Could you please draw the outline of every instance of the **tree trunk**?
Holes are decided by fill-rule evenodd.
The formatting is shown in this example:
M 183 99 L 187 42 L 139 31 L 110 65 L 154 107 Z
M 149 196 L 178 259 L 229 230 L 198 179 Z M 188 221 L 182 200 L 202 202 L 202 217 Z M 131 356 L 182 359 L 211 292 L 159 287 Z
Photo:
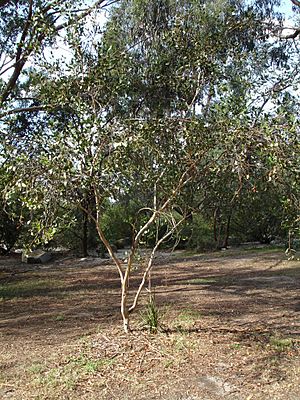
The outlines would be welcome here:
M 214 212 L 213 226 L 214 232 L 214 239 L 217 244 L 217 220 L 218 208 L 216 208 Z
M 83 216 L 82 235 L 82 249 L 83 257 L 87 257 L 88 255 L 88 215 L 83 210 Z
M 126 280 L 125 279 L 122 283 L 122 288 L 121 286 L 122 291 L 121 304 L 121 313 L 123 320 L 123 326 L 125 333 L 129 333 L 130 332 L 129 315 L 129 310 L 127 305 L 128 295 L 128 281 Z
M 225 230 L 225 235 L 223 243 L 223 248 L 227 248 L 228 246 L 229 237 L 230 231 L 230 225 L 232 214 L 233 213 L 230 213 L 227 219 L 227 222 Z

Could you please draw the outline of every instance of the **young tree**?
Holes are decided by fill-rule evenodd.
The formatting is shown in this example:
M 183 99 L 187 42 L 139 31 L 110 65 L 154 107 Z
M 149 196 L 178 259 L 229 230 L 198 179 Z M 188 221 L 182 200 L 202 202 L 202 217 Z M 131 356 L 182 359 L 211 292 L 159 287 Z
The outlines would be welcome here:
M 98 234 L 115 264 L 120 278 L 123 325 L 126 332 L 130 330 L 129 315 L 136 308 L 141 293 L 153 264 L 154 255 L 160 244 L 174 234 L 190 211 L 204 204 L 212 188 L 221 192 L 222 178 L 226 178 L 230 195 L 226 195 L 226 202 L 236 201 L 244 184 L 255 169 L 261 168 L 260 159 L 269 157 L 268 171 L 277 176 L 275 165 L 289 165 L 284 155 L 285 133 L 279 135 L 274 124 L 269 130 L 263 122 L 265 103 L 256 98 L 251 108 L 250 103 L 261 78 L 267 84 L 271 72 L 267 63 L 272 56 L 275 61 L 284 59 L 283 53 L 272 55 L 274 46 L 268 39 L 273 13 L 273 1 L 260 1 L 253 5 L 239 1 L 199 2 L 170 0 L 166 2 L 127 0 L 113 11 L 99 42 L 92 44 L 73 27 L 68 33 L 73 56 L 66 70 L 50 69 L 31 75 L 32 92 L 37 92 L 40 104 L 49 107 L 50 113 L 40 114 L 45 122 L 42 130 L 37 128 L 40 135 L 31 144 L 34 151 L 29 152 L 18 143 L 6 139 L 3 148 L 7 151 L 12 150 L 14 175 L 6 190 L 6 197 L 14 196 L 14 187 L 29 210 L 40 215 L 37 231 L 46 234 L 48 225 L 53 230 L 56 209 L 66 204 L 76 206 L 94 221 Z M 102 219 L 108 202 L 117 201 L 125 195 L 138 189 L 143 203 L 133 224 L 132 244 L 126 263 L 119 259 L 103 231 Z M 164 222 L 165 230 L 158 233 L 147 259 L 142 266 L 140 286 L 135 290 L 131 290 L 130 281 L 136 254 L 148 231 L 159 220 Z M 94 213 L 84 200 L 90 195 L 95 209 Z M 280 140 L 280 147 L 273 144 Z

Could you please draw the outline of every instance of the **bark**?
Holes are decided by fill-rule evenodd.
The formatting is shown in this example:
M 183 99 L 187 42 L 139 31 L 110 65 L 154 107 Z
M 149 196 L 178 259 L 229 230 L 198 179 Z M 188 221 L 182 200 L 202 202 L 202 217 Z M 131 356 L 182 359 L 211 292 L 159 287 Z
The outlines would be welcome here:
M 220 248 L 220 244 L 222 231 L 222 222 L 220 214 L 220 210 L 218 206 L 215 210 L 214 215 L 214 238 L 217 250 L 218 249 Z
M 123 320 L 123 326 L 125 333 L 129 333 L 130 331 L 129 311 L 127 303 L 128 303 L 128 281 L 126 280 L 125 279 L 122 283 L 122 288 L 121 286 L 122 291 L 121 304 L 121 313 Z
M 300 7 L 300 1 L 296 0 L 291 0 L 291 2 L 295 5 Z
M 83 210 L 83 216 L 82 235 L 82 247 L 83 257 L 87 257 L 88 255 L 88 216 Z
M 155 254 L 161 243 L 166 240 L 185 219 L 184 217 L 174 225 L 170 231 L 165 234 L 162 238 L 158 240 L 156 244 L 152 250 L 145 270 L 140 284 L 135 295 L 134 300 L 132 305 L 129 309 L 129 313 L 130 313 L 135 310 L 138 304 L 139 298 L 147 280 L 148 277 L 149 281 L 149 290 L 151 293 L 151 276 L 150 276 L 154 258 Z
M 232 213 L 230 213 L 227 219 L 227 222 L 225 230 L 225 235 L 223 245 L 222 247 L 225 248 L 229 247 L 228 246 L 230 230 L 230 225 L 231 221 Z
M 112 247 L 106 238 L 101 228 L 101 203 L 102 197 L 97 187 L 94 187 L 94 195 L 96 210 L 96 216 L 91 213 L 82 203 L 78 204 L 81 210 L 87 214 L 95 224 L 100 239 L 106 248 L 111 258 L 114 262 L 119 273 L 121 285 L 121 302 L 120 309 L 123 321 L 123 326 L 125 333 L 130 333 L 130 313 L 136 308 L 142 290 L 149 275 L 152 265 L 155 253 L 160 244 L 171 235 L 184 220 L 185 216 L 178 222 L 172 220 L 172 228 L 162 238 L 158 240 L 152 251 L 150 256 L 140 284 L 134 298 L 133 304 L 130 308 L 128 304 L 129 284 L 131 270 L 134 260 L 134 256 L 139 243 L 140 239 L 143 234 L 156 219 L 161 214 L 165 211 L 173 199 L 181 189 L 184 186 L 192 179 L 189 175 L 193 168 L 192 166 L 185 172 L 181 176 L 177 185 L 169 197 L 157 211 L 156 207 L 156 203 L 154 209 L 149 219 L 137 233 L 134 238 L 132 243 L 130 255 L 129 254 L 126 271 L 121 262 L 115 253 Z
M 214 214 L 214 221 L 213 225 L 214 235 L 214 239 L 217 244 L 217 219 L 218 209 L 219 208 L 215 209 Z

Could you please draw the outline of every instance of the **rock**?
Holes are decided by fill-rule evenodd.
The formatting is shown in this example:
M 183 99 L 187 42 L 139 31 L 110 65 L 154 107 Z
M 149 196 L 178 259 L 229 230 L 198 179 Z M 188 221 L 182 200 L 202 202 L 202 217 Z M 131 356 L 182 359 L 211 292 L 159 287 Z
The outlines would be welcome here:
M 208 392 L 215 395 L 220 396 L 221 399 L 222 397 L 234 390 L 234 387 L 229 384 L 221 378 L 220 377 L 212 376 L 203 376 L 199 377 L 198 382 L 199 386 L 204 389 Z
M 119 249 L 124 249 L 126 247 L 131 245 L 131 239 L 128 237 L 124 237 L 126 238 L 118 239 L 115 243 L 116 247 Z
M 46 263 L 52 259 L 52 254 L 53 253 L 47 252 L 41 249 L 37 249 L 37 250 L 27 253 L 23 252 L 22 255 L 22 262 L 24 262 L 30 264 L 36 264 L 34 263 L 42 264 Z

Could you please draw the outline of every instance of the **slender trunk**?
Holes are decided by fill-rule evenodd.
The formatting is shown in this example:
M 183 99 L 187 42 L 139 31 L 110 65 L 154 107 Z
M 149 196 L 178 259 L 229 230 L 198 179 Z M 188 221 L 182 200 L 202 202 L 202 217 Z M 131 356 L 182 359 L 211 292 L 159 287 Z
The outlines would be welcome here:
M 290 229 L 289 228 L 288 235 L 288 250 L 289 252 L 292 248 L 292 233 Z
M 229 237 L 230 231 L 230 225 L 232 214 L 232 212 L 228 215 L 227 222 L 225 230 L 225 235 L 223 244 L 223 248 L 227 248 L 228 246 Z
M 151 270 L 153 262 L 154 257 L 157 250 L 161 243 L 169 237 L 174 231 L 185 219 L 186 218 L 182 218 L 178 223 L 174 225 L 172 229 L 163 236 L 156 244 L 152 250 L 145 270 L 140 284 L 139 287 L 136 292 L 132 306 L 129 308 L 129 312 L 130 312 L 134 311 L 138 303 L 139 298 L 148 276 L 149 278 L 149 289 L 151 292 Z
M 122 283 L 121 290 L 122 288 L 121 307 L 121 313 L 123 320 L 123 326 L 125 333 L 129 333 L 130 332 L 129 315 L 129 311 L 127 303 L 128 297 L 128 281 L 126 280 L 125 279 Z
M 152 282 L 151 277 L 152 279 L 151 275 L 151 271 L 150 269 L 148 276 L 148 290 L 150 294 L 151 297 L 152 289 Z
M 218 208 L 216 208 L 214 212 L 213 228 L 214 232 L 214 239 L 217 244 L 217 220 L 218 212 Z
M 130 270 L 129 267 L 133 254 L 130 255 L 128 263 L 127 269 L 128 270 L 124 271 L 120 261 L 116 255 L 112 247 L 106 238 L 101 228 L 101 197 L 96 189 L 94 189 L 96 210 L 96 218 L 91 214 L 90 216 L 95 223 L 99 237 L 102 242 L 106 248 L 111 258 L 114 262 L 117 268 L 120 277 L 121 285 L 121 304 L 120 309 L 123 320 L 123 325 L 125 333 L 130 332 L 129 320 L 128 297 L 128 292 L 129 274 Z
M 221 247 L 222 228 L 222 221 L 221 217 L 217 219 L 216 224 L 216 249 L 220 249 Z
M 83 216 L 82 235 L 82 247 L 83 257 L 87 257 L 88 255 L 88 216 L 83 210 Z
M 220 249 L 221 245 L 222 226 L 222 219 L 220 209 L 218 206 L 215 210 L 214 215 L 214 236 L 216 247 L 216 249 Z

